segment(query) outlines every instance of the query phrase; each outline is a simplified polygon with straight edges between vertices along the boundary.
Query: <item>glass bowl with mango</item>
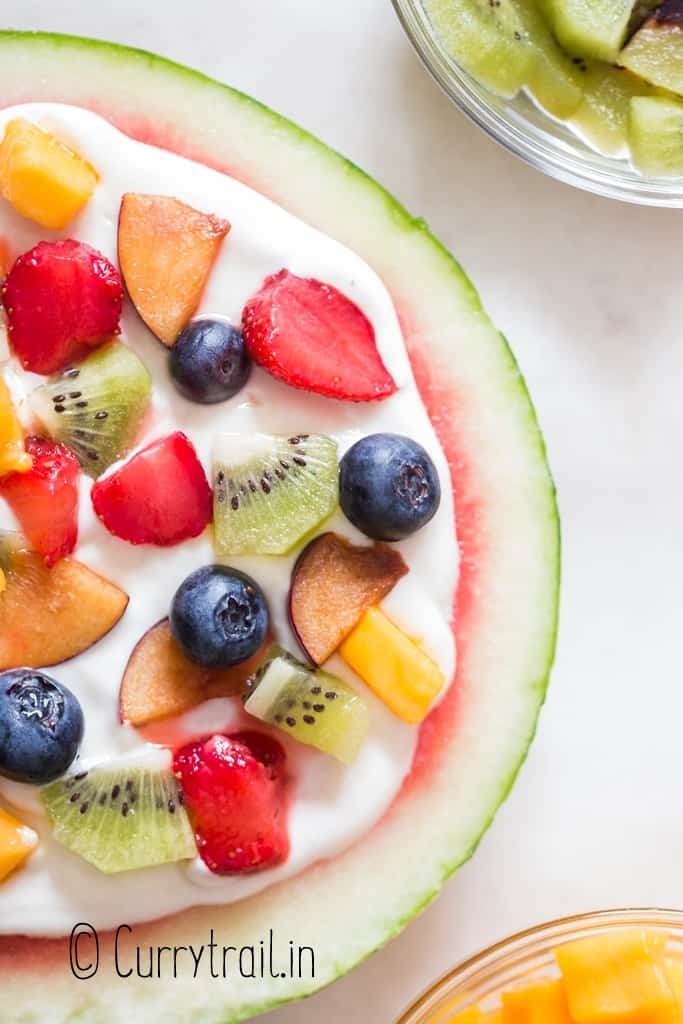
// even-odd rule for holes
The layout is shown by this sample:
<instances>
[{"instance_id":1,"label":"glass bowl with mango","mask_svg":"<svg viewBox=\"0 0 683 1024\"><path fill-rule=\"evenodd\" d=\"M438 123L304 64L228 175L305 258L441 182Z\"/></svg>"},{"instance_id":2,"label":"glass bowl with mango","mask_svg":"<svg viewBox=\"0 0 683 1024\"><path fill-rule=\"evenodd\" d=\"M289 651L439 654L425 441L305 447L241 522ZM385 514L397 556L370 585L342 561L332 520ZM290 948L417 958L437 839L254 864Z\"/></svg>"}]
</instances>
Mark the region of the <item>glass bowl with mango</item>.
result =
<instances>
[{"instance_id":1,"label":"glass bowl with mango","mask_svg":"<svg viewBox=\"0 0 683 1024\"><path fill-rule=\"evenodd\" d=\"M432 75L456 104L493 138L534 166L563 181L606 196L649 205L683 207L683 0L392 0L408 36Z\"/></svg>"},{"instance_id":2,"label":"glass bowl with mango","mask_svg":"<svg viewBox=\"0 0 683 1024\"><path fill-rule=\"evenodd\" d=\"M593 913L559 920L527 930L495 945L466 961L441 979L406 1012L397 1024L683 1024L683 912L671 910L619 910Z\"/></svg>"}]
</instances>

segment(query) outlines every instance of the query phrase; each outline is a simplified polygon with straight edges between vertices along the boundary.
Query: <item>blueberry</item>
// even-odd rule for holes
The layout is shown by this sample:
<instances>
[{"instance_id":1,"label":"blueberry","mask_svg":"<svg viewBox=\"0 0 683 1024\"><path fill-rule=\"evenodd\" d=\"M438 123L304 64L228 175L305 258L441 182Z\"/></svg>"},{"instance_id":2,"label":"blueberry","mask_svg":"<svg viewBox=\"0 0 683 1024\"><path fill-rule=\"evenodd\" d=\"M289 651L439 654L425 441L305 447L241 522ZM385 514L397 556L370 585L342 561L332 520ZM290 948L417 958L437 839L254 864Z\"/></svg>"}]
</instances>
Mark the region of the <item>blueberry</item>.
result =
<instances>
[{"instance_id":1,"label":"blueberry","mask_svg":"<svg viewBox=\"0 0 683 1024\"><path fill-rule=\"evenodd\" d=\"M408 437L387 433L379 433L362 438L346 452L340 463L340 503L345 516L367 536L377 540L396 541L406 538L427 524L435 514L440 504L441 492L438 474L433 462L423 447Z\"/></svg>"},{"instance_id":2,"label":"blueberry","mask_svg":"<svg viewBox=\"0 0 683 1024\"><path fill-rule=\"evenodd\" d=\"M191 401L203 404L211 404L224 401L234 396L245 384L249 376L251 365L240 330L225 321L211 318L201 318L193 321L182 331L170 352L169 359L170 373L179 392Z\"/></svg>"},{"instance_id":3,"label":"blueberry","mask_svg":"<svg viewBox=\"0 0 683 1024\"><path fill-rule=\"evenodd\" d=\"M23 668L0 673L0 775L17 781L41 785L49 783L65 773L75 759L83 736L84 722L81 705L73 693L51 677L30 668Z\"/></svg>"},{"instance_id":4,"label":"blueberry","mask_svg":"<svg viewBox=\"0 0 683 1024\"><path fill-rule=\"evenodd\" d=\"M173 598L170 614L170 628L176 640L190 659L200 665L212 668L226 667L240 663L255 654L264 643L269 625L269 614L264 594L258 584L248 576L234 569L219 565L210 565L197 570L185 579Z\"/></svg>"}]
</instances>

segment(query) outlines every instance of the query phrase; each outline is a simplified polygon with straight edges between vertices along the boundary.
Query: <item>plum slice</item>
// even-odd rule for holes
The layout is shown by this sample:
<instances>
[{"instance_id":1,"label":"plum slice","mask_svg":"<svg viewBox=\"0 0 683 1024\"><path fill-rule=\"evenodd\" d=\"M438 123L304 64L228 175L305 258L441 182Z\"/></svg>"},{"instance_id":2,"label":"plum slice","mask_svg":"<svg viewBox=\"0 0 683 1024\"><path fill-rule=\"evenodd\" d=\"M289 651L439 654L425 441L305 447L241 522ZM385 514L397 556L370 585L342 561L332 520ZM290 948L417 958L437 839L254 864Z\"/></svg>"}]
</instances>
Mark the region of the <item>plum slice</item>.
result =
<instances>
[{"instance_id":1,"label":"plum slice","mask_svg":"<svg viewBox=\"0 0 683 1024\"><path fill-rule=\"evenodd\" d=\"M358 546L334 532L328 532L317 537L305 548L294 567L289 598L290 620L302 648L314 664L321 665L327 660L354 628L366 610L384 598L408 571L405 561L395 547L382 543L366 546Z\"/></svg>"},{"instance_id":2,"label":"plum slice","mask_svg":"<svg viewBox=\"0 0 683 1024\"><path fill-rule=\"evenodd\" d=\"M240 695L247 680L257 668L270 641L250 659L226 669L207 669L189 660L182 651L171 634L168 619L163 619L145 633L134 649L124 673L120 693L120 719L138 727L182 713L209 699Z\"/></svg>"},{"instance_id":3,"label":"plum slice","mask_svg":"<svg viewBox=\"0 0 683 1024\"><path fill-rule=\"evenodd\" d=\"M172 347L181 331L196 312L221 245L230 228L229 222L211 214L203 213L172 197L129 193L123 196L120 210L118 232L118 253L120 268L131 300L141 318L154 335L168 347Z\"/></svg>"},{"instance_id":4,"label":"plum slice","mask_svg":"<svg viewBox=\"0 0 683 1024\"><path fill-rule=\"evenodd\" d=\"M76 560L64 558L48 569L41 556L26 549L17 537L0 536L0 564L3 570L4 588L0 594L0 671L25 666L40 668L58 664L77 656L97 642L113 628L122 616L128 604L128 596L115 585Z\"/></svg>"}]
</instances>

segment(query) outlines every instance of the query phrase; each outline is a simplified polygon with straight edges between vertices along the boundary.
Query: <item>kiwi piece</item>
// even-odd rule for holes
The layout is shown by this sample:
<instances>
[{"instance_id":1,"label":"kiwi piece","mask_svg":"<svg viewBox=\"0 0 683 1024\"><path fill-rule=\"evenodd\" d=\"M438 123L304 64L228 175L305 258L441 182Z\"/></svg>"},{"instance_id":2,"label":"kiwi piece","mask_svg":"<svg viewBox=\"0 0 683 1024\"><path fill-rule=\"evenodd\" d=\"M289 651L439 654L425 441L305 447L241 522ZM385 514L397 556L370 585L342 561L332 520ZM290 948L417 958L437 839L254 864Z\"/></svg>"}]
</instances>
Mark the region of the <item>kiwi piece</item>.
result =
<instances>
[{"instance_id":1,"label":"kiwi piece","mask_svg":"<svg viewBox=\"0 0 683 1024\"><path fill-rule=\"evenodd\" d=\"M629 134L633 164L642 174L657 177L679 177L683 175L683 102L661 96L636 97L631 100Z\"/></svg>"},{"instance_id":2,"label":"kiwi piece","mask_svg":"<svg viewBox=\"0 0 683 1024\"><path fill-rule=\"evenodd\" d=\"M182 794L177 781L169 769L167 755L155 750L135 760L117 760L72 774L44 788L41 795L56 840L104 873L111 874L194 858L197 851L192 829L182 801Z\"/></svg>"},{"instance_id":3,"label":"kiwi piece","mask_svg":"<svg viewBox=\"0 0 683 1024\"><path fill-rule=\"evenodd\" d=\"M537 54L537 59L525 84L529 95L547 112L560 119L565 119L574 113L582 102L583 90L582 75L585 70L585 63L579 58L572 58L558 45L538 4L538 0L514 0L517 12L528 35L530 45Z\"/></svg>"},{"instance_id":4,"label":"kiwi piece","mask_svg":"<svg viewBox=\"0 0 683 1024\"><path fill-rule=\"evenodd\" d=\"M531 79L538 57L513 0L421 0L435 32L453 59L479 82L503 97L512 97Z\"/></svg>"},{"instance_id":5,"label":"kiwi piece","mask_svg":"<svg viewBox=\"0 0 683 1024\"><path fill-rule=\"evenodd\" d=\"M619 61L623 66L653 85L683 96L683 0L665 0L632 38L619 57Z\"/></svg>"},{"instance_id":6,"label":"kiwi piece","mask_svg":"<svg viewBox=\"0 0 683 1024\"><path fill-rule=\"evenodd\" d=\"M615 63L627 34L634 6L634 0L539 0L550 22L551 29L562 46L574 56Z\"/></svg>"},{"instance_id":7,"label":"kiwi piece","mask_svg":"<svg viewBox=\"0 0 683 1024\"><path fill-rule=\"evenodd\" d=\"M137 355L122 343L114 342L100 348L78 365L66 369L35 390L30 397L31 408L51 437L73 450L86 473L96 478L128 452L135 442L151 396L152 383L149 372Z\"/></svg>"},{"instance_id":8,"label":"kiwi piece","mask_svg":"<svg viewBox=\"0 0 683 1024\"><path fill-rule=\"evenodd\" d=\"M216 439L213 458L215 547L219 556L248 554L281 555L290 551L334 511L338 503L338 459L336 442L325 435L309 434L278 436L257 433L252 435L236 434L221 434Z\"/></svg>"},{"instance_id":9,"label":"kiwi piece","mask_svg":"<svg viewBox=\"0 0 683 1024\"><path fill-rule=\"evenodd\" d=\"M628 149L628 133L630 102L633 96L650 94L652 90L648 84L626 70L599 62L588 61L583 77L584 91L582 103L569 121L587 143L602 154L614 156L626 156Z\"/></svg>"},{"instance_id":10,"label":"kiwi piece","mask_svg":"<svg viewBox=\"0 0 683 1024\"><path fill-rule=\"evenodd\" d=\"M279 647L275 646L270 649L263 665L248 682L245 697L245 710L262 721L276 726L297 740L335 757L346 764L351 764L357 756L369 729L369 711L367 705L354 690L334 675L321 670L313 670Z\"/></svg>"}]
</instances>

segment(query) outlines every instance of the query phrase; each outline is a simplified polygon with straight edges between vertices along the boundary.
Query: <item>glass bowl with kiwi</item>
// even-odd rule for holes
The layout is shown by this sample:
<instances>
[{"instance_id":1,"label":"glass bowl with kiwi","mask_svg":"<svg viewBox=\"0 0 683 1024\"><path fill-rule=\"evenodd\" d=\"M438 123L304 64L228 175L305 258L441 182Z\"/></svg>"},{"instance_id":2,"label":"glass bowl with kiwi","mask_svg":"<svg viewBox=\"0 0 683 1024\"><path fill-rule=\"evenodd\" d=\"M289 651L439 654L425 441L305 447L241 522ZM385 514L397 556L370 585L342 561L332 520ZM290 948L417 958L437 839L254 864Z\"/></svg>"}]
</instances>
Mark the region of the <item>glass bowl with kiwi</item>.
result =
<instances>
[{"instance_id":1,"label":"glass bowl with kiwi","mask_svg":"<svg viewBox=\"0 0 683 1024\"><path fill-rule=\"evenodd\" d=\"M394 7L415 49L434 78L456 105L496 141L535 167L560 180L601 195L645 205L683 207L683 0L589 0L393 0Z\"/></svg>"}]
</instances>

